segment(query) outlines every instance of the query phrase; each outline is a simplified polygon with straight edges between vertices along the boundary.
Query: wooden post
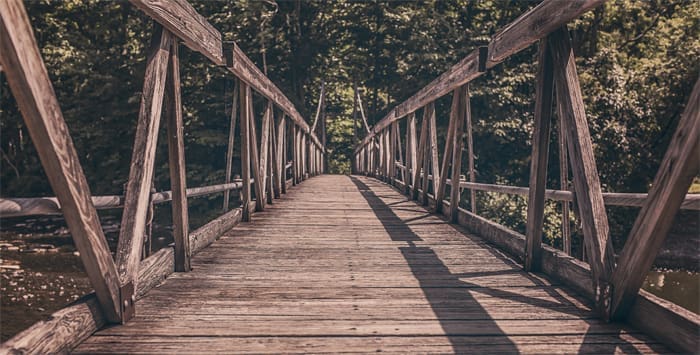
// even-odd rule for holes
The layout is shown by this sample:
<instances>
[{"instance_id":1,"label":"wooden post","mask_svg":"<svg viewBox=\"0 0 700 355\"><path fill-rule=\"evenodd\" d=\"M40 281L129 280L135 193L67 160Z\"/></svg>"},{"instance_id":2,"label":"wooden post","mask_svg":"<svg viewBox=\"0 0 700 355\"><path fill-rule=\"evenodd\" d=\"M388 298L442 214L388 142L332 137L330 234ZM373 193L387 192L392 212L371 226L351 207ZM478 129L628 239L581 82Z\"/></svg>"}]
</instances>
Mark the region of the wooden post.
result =
<instances>
[{"instance_id":1,"label":"wooden post","mask_svg":"<svg viewBox=\"0 0 700 355\"><path fill-rule=\"evenodd\" d=\"M262 174L262 168L260 162L261 162L258 148L256 127L255 124L252 101L252 99L249 108L249 126L251 159L254 183L255 191L256 211L263 211L265 207L265 197L264 193L265 185L265 180Z\"/></svg>"},{"instance_id":2,"label":"wooden post","mask_svg":"<svg viewBox=\"0 0 700 355\"><path fill-rule=\"evenodd\" d=\"M433 105L432 110L430 117L429 124L430 153L429 158L431 160L433 179L433 190L436 196L439 189L439 185L441 180L440 168L438 156L437 129L436 118L436 114ZM428 204L427 193L427 188L425 189L426 195L425 193L426 198L424 202L425 206ZM426 168L426 181L427 179L428 171ZM439 202L438 205L442 205Z\"/></svg>"},{"instance_id":3,"label":"wooden post","mask_svg":"<svg viewBox=\"0 0 700 355\"><path fill-rule=\"evenodd\" d=\"M169 168L172 196L171 206L172 210L174 249L175 272L187 272L191 270L190 263L190 253L188 207L186 191L186 170L184 144L184 133L180 87L179 44L177 40L173 40L170 51L169 75L166 81L166 112L169 159Z\"/></svg>"},{"instance_id":4,"label":"wooden post","mask_svg":"<svg viewBox=\"0 0 700 355\"><path fill-rule=\"evenodd\" d=\"M407 155L406 162L407 166L406 173L407 171L406 194L410 194L411 188L414 188L417 181L415 177L416 176L415 171L418 164L418 157L416 137L417 136L416 127L416 117L415 112L408 116L407 128L406 147Z\"/></svg>"},{"instance_id":5,"label":"wooden post","mask_svg":"<svg viewBox=\"0 0 700 355\"><path fill-rule=\"evenodd\" d=\"M162 108L172 35L158 24L154 22L154 30L145 73L143 91L136 131L120 230L116 258L122 284L137 280L139 263L141 259L147 211L150 199L156 148Z\"/></svg>"},{"instance_id":6,"label":"wooden post","mask_svg":"<svg viewBox=\"0 0 700 355\"><path fill-rule=\"evenodd\" d=\"M450 201L450 218L453 223L458 223L458 214L459 202L461 197L460 190L460 181L462 153L465 144L464 139L463 128L470 115L469 92L469 85L468 83L455 90L453 100L457 100L457 112L455 113L454 138L452 158L451 192Z\"/></svg>"},{"instance_id":7,"label":"wooden post","mask_svg":"<svg viewBox=\"0 0 700 355\"><path fill-rule=\"evenodd\" d=\"M267 188L270 172L268 171L270 140L270 134L271 118L273 106L271 101L268 101L263 117L261 128L261 134L259 158L259 167L260 171L262 192L261 198L267 202L269 202L269 198L267 196ZM257 179L256 184L257 186Z\"/></svg>"},{"instance_id":8,"label":"wooden post","mask_svg":"<svg viewBox=\"0 0 700 355\"><path fill-rule=\"evenodd\" d=\"M568 161L566 143L566 134L563 121L559 120L558 128L559 142L559 162L560 184L560 189L564 191L569 191L568 165ZM571 236L569 216L570 210L570 206L569 201L561 201L562 213L561 227L563 243L563 250L567 255L571 255Z\"/></svg>"},{"instance_id":9,"label":"wooden post","mask_svg":"<svg viewBox=\"0 0 700 355\"><path fill-rule=\"evenodd\" d=\"M250 170L251 166L250 155L250 123L251 119L250 114L251 112L250 107L252 104L252 95L250 87L244 82L240 81L240 111L241 157L241 162L242 186L241 190L242 212L242 220L246 222L250 221L252 212L250 209L251 195L251 188L250 181L251 177Z\"/></svg>"},{"instance_id":10,"label":"wooden post","mask_svg":"<svg viewBox=\"0 0 700 355\"><path fill-rule=\"evenodd\" d=\"M122 316L120 284L116 266L112 258L91 197L90 191L75 149L33 34L30 22L21 0L2 0L0 4L0 63L41 161L50 184L58 200L88 277L95 292L105 318L114 323L124 320Z\"/></svg>"},{"instance_id":11,"label":"wooden post","mask_svg":"<svg viewBox=\"0 0 700 355\"><path fill-rule=\"evenodd\" d=\"M276 177L274 174L275 145L274 124L274 109L270 109L270 115L268 131L269 140L267 165L266 169L267 175L266 191L267 203L272 204L274 201L274 180Z\"/></svg>"},{"instance_id":12,"label":"wooden post","mask_svg":"<svg viewBox=\"0 0 700 355\"><path fill-rule=\"evenodd\" d=\"M549 149L550 127L552 112L553 88L553 73L552 62L546 39L540 41L539 48L535 111L535 118L532 143L531 168L529 182L529 191L527 207L527 217L524 265L525 271L539 271L541 266L541 247L544 218L546 180Z\"/></svg>"},{"instance_id":13,"label":"wooden post","mask_svg":"<svg viewBox=\"0 0 700 355\"><path fill-rule=\"evenodd\" d=\"M282 193L287 192L283 185L286 185L285 173L286 159L284 152L285 142L285 115L283 112L276 121L276 140L275 169L274 173L275 177L275 190L274 188L275 198L280 198Z\"/></svg>"},{"instance_id":14,"label":"wooden post","mask_svg":"<svg viewBox=\"0 0 700 355\"><path fill-rule=\"evenodd\" d=\"M298 184L298 175L299 177L298 169L299 171L298 164L298 130L296 125L292 122L290 122L291 128L290 133L292 136L292 175L293 185Z\"/></svg>"},{"instance_id":15,"label":"wooden post","mask_svg":"<svg viewBox=\"0 0 700 355\"><path fill-rule=\"evenodd\" d=\"M397 176L396 171L396 162L397 140L397 123L395 120L390 126L387 130L387 136L389 140L388 165L389 171L389 183L392 184Z\"/></svg>"},{"instance_id":16,"label":"wooden post","mask_svg":"<svg viewBox=\"0 0 700 355\"><path fill-rule=\"evenodd\" d=\"M609 305L605 303L609 298L609 282L614 263L614 256L609 235L609 229L590 135L588 127L573 54L568 31L563 27L549 35L549 45L553 60L557 104L561 106L561 118L565 123L568 149L572 166L576 199L585 237L585 244L591 267L596 305L599 313L605 318L610 314Z\"/></svg>"},{"instance_id":17,"label":"wooden post","mask_svg":"<svg viewBox=\"0 0 700 355\"><path fill-rule=\"evenodd\" d=\"M401 180L407 187L406 175L407 177L407 168L404 161L401 140L399 125L399 122L395 122L394 130L395 144L397 148L398 152L398 158L399 164L403 166L403 170L401 170Z\"/></svg>"},{"instance_id":18,"label":"wooden post","mask_svg":"<svg viewBox=\"0 0 700 355\"><path fill-rule=\"evenodd\" d=\"M431 101L423 110L423 118L421 124L421 128L417 155L413 175L413 192L412 199L418 200L419 196L419 189L422 181L427 181L427 164L425 164L427 153L428 122L432 111L434 111L434 105ZM426 170L426 174L422 175L422 170Z\"/></svg>"},{"instance_id":19,"label":"wooden post","mask_svg":"<svg viewBox=\"0 0 700 355\"><path fill-rule=\"evenodd\" d=\"M240 87L240 83L238 79L235 79L235 84L233 93L232 110L230 120L230 126L228 143L227 148L226 162L225 181L226 184L230 183L231 179L233 161L234 143L238 105L237 105ZM223 210L228 212L230 196L230 190L226 190L224 193Z\"/></svg>"},{"instance_id":20,"label":"wooden post","mask_svg":"<svg viewBox=\"0 0 700 355\"><path fill-rule=\"evenodd\" d=\"M473 133L473 128L469 97L467 97L467 101L468 113L466 117L467 146L468 152L468 173L470 182L475 183L476 181L475 171L474 156ZM477 213L476 200L476 192L474 189L470 189L470 203L471 211L475 214Z\"/></svg>"},{"instance_id":21,"label":"wooden post","mask_svg":"<svg viewBox=\"0 0 700 355\"><path fill-rule=\"evenodd\" d=\"M676 215L693 180L700 170L700 80L697 80L677 128L659 168L647 198L635 222L619 258L618 264L612 276L613 285L611 315L611 319L624 319L633 305L642 284L666 238Z\"/></svg>"},{"instance_id":22,"label":"wooden post","mask_svg":"<svg viewBox=\"0 0 700 355\"><path fill-rule=\"evenodd\" d=\"M459 89L454 89L453 94L450 117L448 128L442 164L440 169L439 182L436 186L435 191L435 199L436 201L435 212L441 211L442 207L442 200L444 199L446 188L446 182L452 154L454 143L456 121L461 120L458 118L459 104L459 100L457 96L459 95ZM434 157L437 161L437 152ZM437 143L437 137L435 136L435 142ZM431 133L431 140L432 138L432 131ZM437 151L437 144L435 148Z\"/></svg>"}]
</instances>

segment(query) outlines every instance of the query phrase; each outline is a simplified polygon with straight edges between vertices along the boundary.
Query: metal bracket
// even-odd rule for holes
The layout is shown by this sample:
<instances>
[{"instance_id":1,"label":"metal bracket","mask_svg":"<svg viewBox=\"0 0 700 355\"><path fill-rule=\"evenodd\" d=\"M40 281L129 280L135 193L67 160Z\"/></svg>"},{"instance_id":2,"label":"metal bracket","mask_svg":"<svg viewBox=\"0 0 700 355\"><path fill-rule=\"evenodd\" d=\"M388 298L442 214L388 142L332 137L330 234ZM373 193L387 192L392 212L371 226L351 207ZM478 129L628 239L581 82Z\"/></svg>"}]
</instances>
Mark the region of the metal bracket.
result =
<instances>
[{"instance_id":1,"label":"metal bracket","mask_svg":"<svg viewBox=\"0 0 700 355\"><path fill-rule=\"evenodd\" d=\"M120 295L121 317L121 323L125 324L131 319L135 316L135 300L134 285L132 280L120 287Z\"/></svg>"}]
</instances>

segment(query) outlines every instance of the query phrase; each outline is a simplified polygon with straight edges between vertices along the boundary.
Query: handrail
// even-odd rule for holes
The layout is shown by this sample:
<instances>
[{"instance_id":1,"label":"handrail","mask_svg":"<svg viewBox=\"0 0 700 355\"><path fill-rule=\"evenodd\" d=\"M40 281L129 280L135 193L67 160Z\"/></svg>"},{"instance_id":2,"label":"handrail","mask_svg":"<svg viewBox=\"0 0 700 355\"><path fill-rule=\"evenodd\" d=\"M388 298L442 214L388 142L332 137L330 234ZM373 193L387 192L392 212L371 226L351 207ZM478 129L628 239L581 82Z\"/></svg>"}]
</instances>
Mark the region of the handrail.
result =
<instances>
[{"instance_id":1,"label":"handrail","mask_svg":"<svg viewBox=\"0 0 700 355\"><path fill-rule=\"evenodd\" d=\"M528 197L530 188L517 186L469 182L461 178L459 188L485 192L493 192ZM605 205L632 207L642 207L648 198L649 193L626 193L604 192L602 194ZM574 202L575 194L571 191L551 189L545 189L545 198L549 200L556 201ZM679 209L690 210L700 210L700 194L687 194ZM402 170L406 169L405 165L396 162L396 167ZM451 178L446 180L447 185L452 186ZM428 175L428 179L432 180L432 175ZM423 177L422 171L418 176ZM394 178L395 182L401 180Z\"/></svg>"},{"instance_id":2,"label":"handrail","mask_svg":"<svg viewBox=\"0 0 700 355\"><path fill-rule=\"evenodd\" d=\"M487 47L478 48L408 99L397 105L384 117L374 125L371 131L358 145L356 152L361 147L367 145L374 136L394 122L445 95L455 89L481 76L486 70L502 62L510 56L517 53L567 23L577 18L582 14L604 3L606 0L573 0L569 1L551 0L545 0L510 23L499 30L492 38Z\"/></svg>"}]
</instances>

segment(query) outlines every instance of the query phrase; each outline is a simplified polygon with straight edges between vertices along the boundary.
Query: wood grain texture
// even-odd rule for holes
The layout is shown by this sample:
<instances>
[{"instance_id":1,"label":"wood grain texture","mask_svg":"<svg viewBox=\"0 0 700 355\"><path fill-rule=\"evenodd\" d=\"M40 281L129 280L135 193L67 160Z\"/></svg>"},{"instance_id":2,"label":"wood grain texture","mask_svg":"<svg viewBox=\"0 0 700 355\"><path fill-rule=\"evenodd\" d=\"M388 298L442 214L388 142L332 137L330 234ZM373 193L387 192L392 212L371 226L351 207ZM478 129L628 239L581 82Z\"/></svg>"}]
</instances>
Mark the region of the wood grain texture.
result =
<instances>
[{"instance_id":1,"label":"wood grain texture","mask_svg":"<svg viewBox=\"0 0 700 355\"><path fill-rule=\"evenodd\" d=\"M667 349L629 326L603 323L594 317L589 303L566 288L543 277L525 273L514 263L473 235L418 206L388 186L369 178L321 175L297 186L250 222L240 225L193 258L194 272L173 275L139 302L139 315L127 325L103 329L75 349L74 353L121 352L251 352L262 353L355 351L364 353L423 349L427 352L550 352L560 349L575 352L663 352Z\"/></svg>"},{"instance_id":2,"label":"wood grain texture","mask_svg":"<svg viewBox=\"0 0 700 355\"><path fill-rule=\"evenodd\" d=\"M639 213L619 258L612 277L613 292L612 297L611 318L624 318L633 304L643 282L666 238L681 204L694 178L700 171L700 80L697 80L680 120L655 177L647 200Z\"/></svg>"},{"instance_id":3,"label":"wood grain texture","mask_svg":"<svg viewBox=\"0 0 700 355\"><path fill-rule=\"evenodd\" d=\"M469 84L465 84L454 91L457 102L456 122L454 128L454 135L452 159L452 172L451 177L452 181L460 181L461 168L462 162L462 154L465 145L464 138L464 126L470 115L471 115L469 101ZM452 222L455 223L458 221L458 210L461 197L461 190L458 183L451 186L450 203L450 214Z\"/></svg>"},{"instance_id":4,"label":"wood grain texture","mask_svg":"<svg viewBox=\"0 0 700 355\"><path fill-rule=\"evenodd\" d=\"M250 150L250 123L251 119L250 115L251 111L250 107L252 104L252 93L247 84L240 82L240 118L241 122L240 126L241 144L241 172L243 183L241 191L242 213L242 217L243 221L249 221L251 216L251 189L250 182L251 176L250 171L251 167Z\"/></svg>"},{"instance_id":5,"label":"wood grain texture","mask_svg":"<svg viewBox=\"0 0 700 355\"><path fill-rule=\"evenodd\" d=\"M195 51L199 52L208 58L216 65L224 65L224 59L223 58L221 33L217 30L185 0L129 0L131 4L141 10L169 31L182 40L186 46Z\"/></svg>"},{"instance_id":6,"label":"wood grain texture","mask_svg":"<svg viewBox=\"0 0 700 355\"><path fill-rule=\"evenodd\" d=\"M491 68L507 58L546 36L560 27L577 18L582 14L604 3L606 0L571 0L567 1L551 0L545 0L498 31L492 38L488 46L488 60L485 67Z\"/></svg>"},{"instance_id":7,"label":"wood grain texture","mask_svg":"<svg viewBox=\"0 0 700 355\"><path fill-rule=\"evenodd\" d=\"M177 40L173 40L171 45L168 74L166 82L166 94L165 106L167 126L168 148L170 181L172 194L172 201L171 205L172 211L174 247L175 255L175 271L182 272L190 271L190 250L188 241L189 229L189 216L188 211L184 138L184 132L182 112L179 55L178 44Z\"/></svg>"},{"instance_id":8,"label":"wood grain texture","mask_svg":"<svg viewBox=\"0 0 700 355\"><path fill-rule=\"evenodd\" d=\"M0 353L26 354L68 353L95 332L107 324L100 307L94 294L88 294L72 304L52 314L47 320L38 322L0 345ZM137 301L141 300L149 291L163 282L174 270L174 251L172 247L167 247L160 250L140 262L138 280L139 288L135 294ZM241 219L241 208L228 212L195 231L189 236L193 254L197 253L215 240L222 234L239 223Z\"/></svg>"},{"instance_id":9,"label":"wood grain texture","mask_svg":"<svg viewBox=\"0 0 700 355\"><path fill-rule=\"evenodd\" d=\"M406 162L407 166L406 173L407 195L410 190L409 188L414 187L416 183L415 174L418 163L418 148L416 120L416 113L409 114L407 125L406 140Z\"/></svg>"},{"instance_id":10,"label":"wood grain texture","mask_svg":"<svg viewBox=\"0 0 700 355\"><path fill-rule=\"evenodd\" d=\"M227 147L225 175L225 183L229 183L231 180L232 169L235 138L236 123L238 114L238 106L240 86L240 81L236 79L232 99L232 104L229 128L229 135ZM229 191L224 191L223 211L228 211L229 207L230 197Z\"/></svg>"},{"instance_id":11,"label":"wood grain texture","mask_svg":"<svg viewBox=\"0 0 700 355\"><path fill-rule=\"evenodd\" d=\"M247 84L254 90L272 102L286 113L296 125L305 133L311 133L311 139L314 144L323 149L321 143L313 132L311 132L310 128L306 121L287 97L282 92L245 54L234 42L231 46L232 53L233 65L226 68L233 73L241 80Z\"/></svg>"},{"instance_id":12,"label":"wood grain texture","mask_svg":"<svg viewBox=\"0 0 700 355\"><path fill-rule=\"evenodd\" d=\"M272 103L268 101L267 105L263 114L262 120L260 145L259 160L259 164L262 192L263 192L262 199L269 203L267 196L267 187L268 183L271 178L271 171L268 169L269 165L269 153L271 142L270 130L272 119L272 112L273 108Z\"/></svg>"},{"instance_id":13,"label":"wood grain texture","mask_svg":"<svg viewBox=\"0 0 700 355\"><path fill-rule=\"evenodd\" d=\"M423 109L423 117L421 123L420 135L418 147L417 159L413 174L413 190L411 198L414 200L418 200L418 191L422 186L424 192L426 188L422 185L423 180L421 180L423 170L427 171L427 164L424 164L427 151L428 129L428 124L430 112L434 110L434 103L430 103Z\"/></svg>"},{"instance_id":14,"label":"wood grain texture","mask_svg":"<svg viewBox=\"0 0 700 355\"><path fill-rule=\"evenodd\" d=\"M274 174L275 178L274 185L275 183L275 198L280 198L281 194L287 191L283 187L286 179L284 166L286 163L286 157L284 153L284 149L286 144L285 137L286 118L284 114L280 114L277 119L274 130L276 135Z\"/></svg>"},{"instance_id":15,"label":"wood grain texture","mask_svg":"<svg viewBox=\"0 0 700 355\"><path fill-rule=\"evenodd\" d=\"M116 255L117 265L122 284L135 280L138 273L138 266L141 259L146 222L146 212L149 206L158 134L160 123L172 37L170 33L159 25L155 24L144 77L144 83L133 149L122 218ZM136 283L134 289L139 289Z\"/></svg>"},{"instance_id":16,"label":"wood grain texture","mask_svg":"<svg viewBox=\"0 0 700 355\"><path fill-rule=\"evenodd\" d=\"M255 120L255 115L253 110L252 99L248 107L249 115L249 143L251 167L253 174L256 206L255 210L256 212L264 210L265 206L264 189L264 180L260 159L258 143Z\"/></svg>"},{"instance_id":17,"label":"wood grain texture","mask_svg":"<svg viewBox=\"0 0 700 355\"><path fill-rule=\"evenodd\" d=\"M568 148L571 162L578 209L584 235L584 242L591 267L596 295L598 311L604 316L609 315L609 282L614 266L614 257L609 232L608 222L602 195L591 138L589 131L573 53L568 32L565 27L551 33L548 42L553 59L557 104L562 114L560 119L565 121Z\"/></svg>"},{"instance_id":18,"label":"wood grain texture","mask_svg":"<svg viewBox=\"0 0 700 355\"><path fill-rule=\"evenodd\" d=\"M0 1L0 61L10 87L31 137L51 186L56 195L76 246L81 255L81 259L91 283L95 290L106 319L111 322L120 322L119 277L91 198L91 194L74 146L32 31L30 22L22 2L17 0Z\"/></svg>"},{"instance_id":19,"label":"wood grain texture","mask_svg":"<svg viewBox=\"0 0 700 355\"><path fill-rule=\"evenodd\" d=\"M448 173L452 162L453 151L455 140L455 132L458 118L459 105L458 88L453 91L449 122L445 139L445 146L443 150L443 159L441 165L432 165L439 169L433 169L435 189L434 189L437 202L444 200L446 190ZM431 121L431 145L433 145L434 152L432 157L436 162L438 157L437 134L437 126L433 127ZM442 211L442 203L436 203L436 212Z\"/></svg>"},{"instance_id":20,"label":"wood grain texture","mask_svg":"<svg viewBox=\"0 0 700 355\"><path fill-rule=\"evenodd\" d=\"M532 147L529 183L529 191L527 207L526 241L524 267L526 271L537 271L541 264L541 249L544 218L546 182L549 152L550 132L554 86L552 61L546 40L542 40L538 49L538 65L536 89L534 126L532 136Z\"/></svg>"},{"instance_id":21,"label":"wood grain texture","mask_svg":"<svg viewBox=\"0 0 700 355\"><path fill-rule=\"evenodd\" d=\"M433 110L429 120L429 157L431 164L431 171L433 175L432 184L433 182L433 191L436 192L440 189L440 181L442 181L440 175L440 165L438 151L437 129L436 116L435 110ZM425 188L424 191L428 191ZM427 175L427 169L426 172Z\"/></svg>"}]
</instances>

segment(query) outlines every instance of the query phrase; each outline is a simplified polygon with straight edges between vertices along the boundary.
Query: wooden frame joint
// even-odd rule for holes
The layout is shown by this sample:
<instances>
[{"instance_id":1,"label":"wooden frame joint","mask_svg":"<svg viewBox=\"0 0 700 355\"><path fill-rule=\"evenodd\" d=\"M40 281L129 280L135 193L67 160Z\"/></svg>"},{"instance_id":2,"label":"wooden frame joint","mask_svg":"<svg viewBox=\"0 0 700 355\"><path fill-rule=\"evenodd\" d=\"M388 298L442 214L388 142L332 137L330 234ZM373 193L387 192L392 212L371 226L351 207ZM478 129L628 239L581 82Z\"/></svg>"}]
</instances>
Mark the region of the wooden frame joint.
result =
<instances>
[{"instance_id":1,"label":"wooden frame joint","mask_svg":"<svg viewBox=\"0 0 700 355\"><path fill-rule=\"evenodd\" d=\"M135 316L135 303L136 299L133 281L129 281L129 282L123 285L119 289L120 302L121 314L121 324L125 324Z\"/></svg>"}]
</instances>

